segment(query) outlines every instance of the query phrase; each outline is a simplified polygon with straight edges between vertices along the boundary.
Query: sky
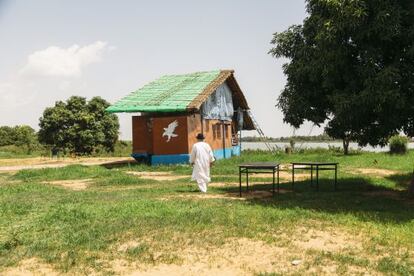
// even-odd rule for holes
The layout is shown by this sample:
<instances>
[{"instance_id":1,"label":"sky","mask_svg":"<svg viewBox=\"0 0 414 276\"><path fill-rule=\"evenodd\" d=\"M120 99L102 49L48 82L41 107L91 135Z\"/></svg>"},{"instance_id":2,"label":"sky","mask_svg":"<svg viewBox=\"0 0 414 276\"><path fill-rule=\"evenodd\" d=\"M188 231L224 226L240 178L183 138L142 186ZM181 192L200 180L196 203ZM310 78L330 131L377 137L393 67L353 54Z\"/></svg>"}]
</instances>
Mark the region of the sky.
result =
<instances>
[{"instance_id":1,"label":"sky","mask_svg":"<svg viewBox=\"0 0 414 276\"><path fill-rule=\"evenodd\" d=\"M281 67L287 60L277 60L268 54L273 33L284 31L292 24L301 24L306 15L304 0L213 0L205 1L183 0L122 1L78 0L0 0L0 125L14 125L27 124L38 130L38 123L44 109L59 100L65 100L73 95L87 97L100 96L111 103L165 74L177 74L220 69L232 69L256 119L266 135L276 137L293 135L292 127L283 123L283 114L276 108L277 98L287 81ZM131 140L131 114L119 114L121 139ZM306 124L294 133L304 135L321 133L320 129L312 128L310 124ZM251 131L246 135L255 135Z\"/></svg>"}]
</instances>

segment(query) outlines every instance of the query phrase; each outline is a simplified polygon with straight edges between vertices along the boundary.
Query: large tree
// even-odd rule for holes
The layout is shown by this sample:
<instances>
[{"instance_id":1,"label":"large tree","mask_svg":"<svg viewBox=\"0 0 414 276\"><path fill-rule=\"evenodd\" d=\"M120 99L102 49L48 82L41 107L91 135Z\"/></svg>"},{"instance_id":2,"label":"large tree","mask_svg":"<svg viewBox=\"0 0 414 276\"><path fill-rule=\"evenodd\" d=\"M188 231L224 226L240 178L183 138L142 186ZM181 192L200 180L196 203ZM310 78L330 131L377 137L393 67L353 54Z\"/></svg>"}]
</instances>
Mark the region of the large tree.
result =
<instances>
[{"instance_id":1,"label":"large tree","mask_svg":"<svg viewBox=\"0 0 414 276\"><path fill-rule=\"evenodd\" d=\"M118 119L116 115L105 112L105 108L109 107L109 103L100 97L94 97L88 103L84 97L73 96L65 102L60 101L56 102L55 106L47 108L40 119L39 139L41 143L51 146L53 151L68 151L77 155L89 154L99 147L103 147L109 151L113 151L116 142L118 138L119 126Z\"/></svg>"},{"instance_id":2,"label":"large tree","mask_svg":"<svg viewBox=\"0 0 414 276\"><path fill-rule=\"evenodd\" d=\"M274 46L269 53L278 58L287 58L288 62L282 66L287 77L287 83L278 100L278 106L283 112L285 121L298 128L306 119L319 126L326 122L325 130L331 137L343 139L345 153L347 153L350 139L356 141L361 145L385 145L391 135L403 131L409 135L414 135L414 1L410 0L307 0L308 16L301 25L296 25L281 33L275 33L272 42Z\"/></svg>"}]
</instances>

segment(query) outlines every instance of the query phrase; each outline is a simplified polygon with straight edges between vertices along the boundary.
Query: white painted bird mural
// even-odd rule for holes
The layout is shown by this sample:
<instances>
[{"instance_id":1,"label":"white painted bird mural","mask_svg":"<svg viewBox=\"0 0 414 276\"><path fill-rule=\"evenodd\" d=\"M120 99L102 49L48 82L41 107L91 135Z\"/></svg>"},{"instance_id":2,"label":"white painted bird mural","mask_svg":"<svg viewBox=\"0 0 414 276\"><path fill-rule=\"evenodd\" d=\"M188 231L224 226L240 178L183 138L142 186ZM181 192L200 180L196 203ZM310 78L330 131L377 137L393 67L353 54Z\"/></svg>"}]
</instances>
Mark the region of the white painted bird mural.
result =
<instances>
[{"instance_id":1,"label":"white painted bird mural","mask_svg":"<svg viewBox=\"0 0 414 276\"><path fill-rule=\"evenodd\" d=\"M167 142L169 142L172 137L177 137L178 135L174 133L175 130L178 125L178 121L176 120L169 124L167 128L162 128L164 129L164 133L162 134L163 138L165 136L167 136Z\"/></svg>"}]
</instances>

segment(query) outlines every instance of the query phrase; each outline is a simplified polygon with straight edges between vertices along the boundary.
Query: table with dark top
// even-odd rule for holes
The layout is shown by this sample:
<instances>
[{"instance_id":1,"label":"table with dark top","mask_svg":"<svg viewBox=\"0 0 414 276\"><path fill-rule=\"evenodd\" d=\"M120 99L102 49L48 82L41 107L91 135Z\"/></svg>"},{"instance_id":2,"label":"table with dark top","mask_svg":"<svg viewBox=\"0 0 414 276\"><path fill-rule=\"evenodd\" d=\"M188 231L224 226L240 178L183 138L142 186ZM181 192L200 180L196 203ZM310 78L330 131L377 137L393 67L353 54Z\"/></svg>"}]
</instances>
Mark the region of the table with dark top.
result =
<instances>
[{"instance_id":1,"label":"table with dark top","mask_svg":"<svg viewBox=\"0 0 414 276\"><path fill-rule=\"evenodd\" d=\"M336 162L293 162L292 164L291 162L292 168L292 190L294 187L294 182L295 170L299 169L300 170L310 170L311 172L311 186L313 186L313 173L315 170L316 174L316 189L319 190L319 171L325 170L329 170L334 171L334 188L336 191L337 185L337 173L338 163Z\"/></svg>"},{"instance_id":2,"label":"table with dark top","mask_svg":"<svg viewBox=\"0 0 414 276\"><path fill-rule=\"evenodd\" d=\"M279 194L279 163L269 162L253 162L251 163L244 163L239 165L239 193L241 198L242 192L242 174L245 173L246 175L246 191L250 190L249 189L249 174L268 173L272 173L273 175L272 188L273 188L272 192L274 196L275 192L275 185L277 184L277 190ZM275 181L276 175L277 177L277 183Z\"/></svg>"}]
</instances>

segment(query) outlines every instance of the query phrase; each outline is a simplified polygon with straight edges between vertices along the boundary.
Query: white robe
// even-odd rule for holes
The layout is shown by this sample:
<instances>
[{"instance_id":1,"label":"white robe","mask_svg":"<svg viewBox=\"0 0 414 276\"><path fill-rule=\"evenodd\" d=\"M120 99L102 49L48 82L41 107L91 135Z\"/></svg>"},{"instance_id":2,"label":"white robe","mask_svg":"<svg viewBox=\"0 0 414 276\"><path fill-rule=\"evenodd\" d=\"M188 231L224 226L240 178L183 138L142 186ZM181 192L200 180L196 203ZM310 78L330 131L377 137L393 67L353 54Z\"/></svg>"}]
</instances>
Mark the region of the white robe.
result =
<instances>
[{"instance_id":1,"label":"white robe","mask_svg":"<svg viewBox=\"0 0 414 276\"><path fill-rule=\"evenodd\" d=\"M193 169L192 176L192 180L196 180L199 187L202 192L207 192L207 184L211 181L210 176L210 164L215 161L212 149L207 143L203 142L198 142L193 145L190 157L190 163L194 164Z\"/></svg>"}]
</instances>

